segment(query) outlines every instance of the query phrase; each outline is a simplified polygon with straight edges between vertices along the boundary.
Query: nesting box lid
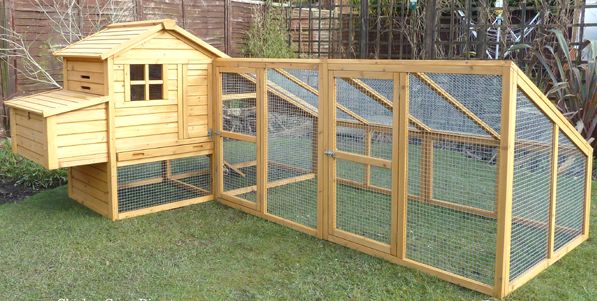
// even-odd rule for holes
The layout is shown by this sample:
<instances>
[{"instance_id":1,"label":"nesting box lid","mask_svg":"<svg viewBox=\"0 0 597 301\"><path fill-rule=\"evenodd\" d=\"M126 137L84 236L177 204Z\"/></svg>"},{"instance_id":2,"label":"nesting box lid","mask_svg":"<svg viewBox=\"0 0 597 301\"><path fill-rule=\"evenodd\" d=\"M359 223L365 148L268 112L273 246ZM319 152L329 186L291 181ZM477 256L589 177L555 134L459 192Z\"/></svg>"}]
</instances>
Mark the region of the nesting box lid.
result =
<instances>
[{"instance_id":1,"label":"nesting box lid","mask_svg":"<svg viewBox=\"0 0 597 301\"><path fill-rule=\"evenodd\" d=\"M47 117L84 108L98 104L107 102L110 99L106 96L101 96L80 92L64 90L53 90L49 91L27 96L21 97L5 102L8 107L20 109Z\"/></svg>"},{"instance_id":2,"label":"nesting box lid","mask_svg":"<svg viewBox=\"0 0 597 301\"><path fill-rule=\"evenodd\" d=\"M160 20L144 21L111 24L102 30L53 53L55 56L99 59L103 60L126 50L150 38L155 34L163 30L172 32L177 36L193 44L206 51L214 57L229 57L229 56L190 33L176 25L176 21L169 19Z\"/></svg>"}]
</instances>

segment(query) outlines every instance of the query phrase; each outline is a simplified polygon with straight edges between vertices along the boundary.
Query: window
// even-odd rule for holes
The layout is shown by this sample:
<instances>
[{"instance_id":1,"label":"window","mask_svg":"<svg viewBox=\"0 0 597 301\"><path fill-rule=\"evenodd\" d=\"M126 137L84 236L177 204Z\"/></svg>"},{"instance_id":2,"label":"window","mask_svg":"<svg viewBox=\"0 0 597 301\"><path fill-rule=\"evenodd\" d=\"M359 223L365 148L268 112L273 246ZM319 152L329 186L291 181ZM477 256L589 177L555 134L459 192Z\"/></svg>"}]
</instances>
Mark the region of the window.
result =
<instances>
[{"instance_id":1,"label":"window","mask_svg":"<svg viewBox=\"0 0 597 301\"><path fill-rule=\"evenodd\" d=\"M164 99L164 77L165 73L161 64L132 64L130 67L130 101L135 101L158 100Z\"/></svg>"}]
</instances>

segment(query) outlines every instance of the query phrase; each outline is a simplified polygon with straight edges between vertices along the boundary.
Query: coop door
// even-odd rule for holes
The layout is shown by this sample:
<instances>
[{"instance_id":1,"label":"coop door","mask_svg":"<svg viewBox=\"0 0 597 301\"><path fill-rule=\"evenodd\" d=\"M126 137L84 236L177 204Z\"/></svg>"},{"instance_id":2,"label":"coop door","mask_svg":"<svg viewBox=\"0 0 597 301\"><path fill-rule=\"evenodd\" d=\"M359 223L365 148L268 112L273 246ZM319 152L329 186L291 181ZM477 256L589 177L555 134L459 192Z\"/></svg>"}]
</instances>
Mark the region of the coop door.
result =
<instances>
[{"instance_id":1,"label":"coop door","mask_svg":"<svg viewBox=\"0 0 597 301\"><path fill-rule=\"evenodd\" d=\"M393 128L400 115L395 105L399 102L399 88L400 74L384 73L367 73L367 77L360 77L358 72L333 72L330 76L330 103L335 104L335 108L329 111L330 118L336 122L330 129L330 147L325 154L331 159L332 183L329 188L331 205L329 235L366 246L385 253L394 253L395 249L391 251L395 238L391 233L397 233L391 229L397 225L397 197L393 195L397 189L398 166L392 166L400 150L394 136L399 130Z\"/></svg>"},{"instance_id":2,"label":"coop door","mask_svg":"<svg viewBox=\"0 0 597 301\"><path fill-rule=\"evenodd\" d=\"M183 112L183 136L185 139L192 138L199 138L208 136L209 123L210 113L208 107L209 92L208 81L208 75L211 69L209 64L189 64L187 65L179 65L181 69L180 75L183 91L182 90L183 99L182 106L178 109Z\"/></svg>"}]
</instances>

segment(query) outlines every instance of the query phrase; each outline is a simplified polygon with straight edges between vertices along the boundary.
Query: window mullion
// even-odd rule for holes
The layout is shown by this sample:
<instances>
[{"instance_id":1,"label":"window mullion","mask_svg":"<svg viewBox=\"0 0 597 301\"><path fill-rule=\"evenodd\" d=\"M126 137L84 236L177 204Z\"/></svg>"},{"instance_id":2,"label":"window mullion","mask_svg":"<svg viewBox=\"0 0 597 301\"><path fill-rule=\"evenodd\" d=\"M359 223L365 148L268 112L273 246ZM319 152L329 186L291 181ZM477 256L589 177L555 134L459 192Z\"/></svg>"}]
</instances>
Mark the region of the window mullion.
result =
<instances>
[{"instance_id":1,"label":"window mullion","mask_svg":"<svg viewBox=\"0 0 597 301\"><path fill-rule=\"evenodd\" d=\"M145 89L145 100L149 100L149 66L150 65L146 64L144 66L144 71Z\"/></svg>"}]
</instances>

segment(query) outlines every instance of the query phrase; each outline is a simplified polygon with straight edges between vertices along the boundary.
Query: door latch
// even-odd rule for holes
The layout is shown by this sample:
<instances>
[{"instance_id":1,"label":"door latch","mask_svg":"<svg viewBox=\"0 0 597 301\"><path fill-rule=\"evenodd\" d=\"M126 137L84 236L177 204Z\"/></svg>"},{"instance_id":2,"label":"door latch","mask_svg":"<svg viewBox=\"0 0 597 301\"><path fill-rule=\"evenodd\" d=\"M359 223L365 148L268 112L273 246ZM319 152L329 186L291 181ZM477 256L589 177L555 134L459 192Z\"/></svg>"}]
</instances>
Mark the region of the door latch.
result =
<instances>
[{"instance_id":1,"label":"door latch","mask_svg":"<svg viewBox=\"0 0 597 301\"><path fill-rule=\"evenodd\" d=\"M324 154L329 157L335 158L335 152L331 150L326 150L325 152L324 150Z\"/></svg>"}]
</instances>

